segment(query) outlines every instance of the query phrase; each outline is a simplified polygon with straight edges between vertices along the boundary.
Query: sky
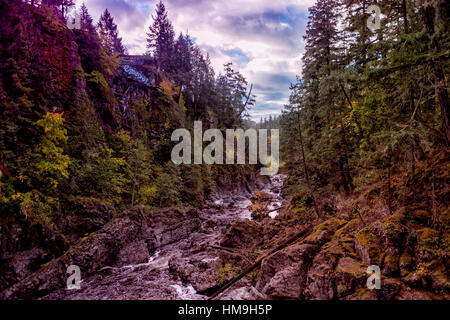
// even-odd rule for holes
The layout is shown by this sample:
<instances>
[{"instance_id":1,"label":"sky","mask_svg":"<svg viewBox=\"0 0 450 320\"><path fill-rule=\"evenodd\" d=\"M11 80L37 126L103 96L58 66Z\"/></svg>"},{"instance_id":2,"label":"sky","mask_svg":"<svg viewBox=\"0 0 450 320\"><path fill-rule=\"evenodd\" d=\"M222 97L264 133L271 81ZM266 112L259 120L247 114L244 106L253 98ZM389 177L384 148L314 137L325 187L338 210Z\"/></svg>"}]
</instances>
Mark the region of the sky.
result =
<instances>
[{"instance_id":1,"label":"sky","mask_svg":"<svg viewBox=\"0 0 450 320\"><path fill-rule=\"evenodd\" d=\"M301 57L304 50L303 36L305 32L308 14L308 8L314 4L315 0L165 0L164 3L176 33L189 33L199 47L209 54L216 74L222 73L224 63L232 62L253 86L253 93L256 97L256 103L250 113L252 120L259 121L261 117L280 114L289 97L289 87L301 70ZM110 11L118 25L120 34L130 54L143 54L146 50L146 34L153 20L156 4L160 0L77 0L77 6L84 2L96 22L106 8Z\"/></svg>"}]
</instances>

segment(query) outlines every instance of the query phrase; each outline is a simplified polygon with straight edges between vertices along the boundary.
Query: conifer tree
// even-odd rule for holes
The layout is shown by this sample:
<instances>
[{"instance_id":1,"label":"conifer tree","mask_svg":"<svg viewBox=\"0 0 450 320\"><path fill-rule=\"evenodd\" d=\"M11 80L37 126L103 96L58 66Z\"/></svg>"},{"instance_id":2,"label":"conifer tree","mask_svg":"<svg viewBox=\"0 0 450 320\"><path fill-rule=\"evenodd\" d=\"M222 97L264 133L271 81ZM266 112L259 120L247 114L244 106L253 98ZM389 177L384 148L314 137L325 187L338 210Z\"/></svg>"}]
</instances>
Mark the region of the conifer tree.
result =
<instances>
[{"instance_id":1,"label":"conifer tree","mask_svg":"<svg viewBox=\"0 0 450 320\"><path fill-rule=\"evenodd\" d=\"M118 37L118 32L117 25L114 21L114 19L109 12L107 8L101 16L97 26L98 32L102 43L108 55L121 54L125 54L125 49L122 43L122 38Z\"/></svg>"},{"instance_id":2,"label":"conifer tree","mask_svg":"<svg viewBox=\"0 0 450 320\"><path fill-rule=\"evenodd\" d=\"M156 10L156 16L153 16L153 24L149 28L147 43L148 53L152 54L158 60L161 70L169 73L172 70L171 61L174 51L174 41L175 33L172 24L168 18L168 14L164 4L161 0L157 5Z\"/></svg>"}]
</instances>

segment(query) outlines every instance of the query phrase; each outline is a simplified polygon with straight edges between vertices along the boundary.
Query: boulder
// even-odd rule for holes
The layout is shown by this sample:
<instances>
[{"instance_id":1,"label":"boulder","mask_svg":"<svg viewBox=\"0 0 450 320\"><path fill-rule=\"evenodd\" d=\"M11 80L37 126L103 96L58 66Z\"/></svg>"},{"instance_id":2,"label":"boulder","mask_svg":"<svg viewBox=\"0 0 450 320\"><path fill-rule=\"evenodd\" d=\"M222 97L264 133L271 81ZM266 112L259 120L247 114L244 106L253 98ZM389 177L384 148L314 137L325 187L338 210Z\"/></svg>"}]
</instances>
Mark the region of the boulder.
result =
<instances>
[{"instance_id":1,"label":"boulder","mask_svg":"<svg viewBox=\"0 0 450 320\"><path fill-rule=\"evenodd\" d=\"M385 253L385 249L380 237L376 234L374 228L369 226L362 229L356 234L354 242L355 248L363 264L367 266L372 265L378 265L381 269L383 262Z\"/></svg>"},{"instance_id":2,"label":"boulder","mask_svg":"<svg viewBox=\"0 0 450 320\"><path fill-rule=\"evenodd\" d=\"M258 223L254 221L235 221L227 231L224 239L221 243L222 247L241 248L252 248L262 240L263 236L263 227Z\"/></svg>"},{"instance_id":3,"label":"boulder","mask_svg":"<svg viewBox=\"0 0 450 320\"><path fill-rule=\"evenodd\" d=\"M259 273L257 277L256 288L257 290L262 291L266 285L270 280L277 273L286 267L292 262L288 255L286 252L280 251L268 257L262 261Z\"/></svg>"},{"instance_id":4,"label":"boulder","mask_svg":"<svg viewBox=\"0 0 450 320\"><path fill-rule=\"evenodd\" d=\"M308 271L306 285L303 295L305 299L312 300L330 300L335 298L334 285L334 280L335 278L334 271L331 264L326 263L315 263L312 268Z\"/></svg>"},{"instance_id":5,"label":"boulder","mask_svg":"<svg viewBox=\"0 0 450 320\"><path fill-rule=\"evenodd\" d=\"M344 257L339 260L335 272L335 279L337 295L340 299L348 295L353 294L356 290L360 288L364 288L366 283L367 277L364 266L355 260L349 257Z\"/></svg>"},{"instance_id":6,"label":"boulder","mask_svg":"<svg viewBox=\"0 0 450 320\"><path fill-rule=\"evenodd\" d=\"M179 276L183 282L190 283L199 294L205 294L212 293L220 287L219 277L218 274L219 264L217 260L213 259L192 260L187 258L186 259L179 257L172 257L169 261L169 271Z\"/></svg>"},{"instance_id":7,"label":"boulder","mask_svg":"<svg viewBox=\"0 0 450 320\"><path fill-rule=\"evenodd\" d=\"M291 265L285 268L278 272L272 277L267 285L263 288L263 293L272 299L300 299L304 288L306 280L305 276L308 270L307 268L307 264L303 262L299 262Z\"/></svg>"},{"instance_id":8,"label":"boulder","mask_svg":"<svg viewBox=\"0 0 450 320\"><path fill-rule=\"evenodd\" d=\"M335 267L343 256L345 256L345 250L340 244L338 240L333 240L322 246L321 251L315 256L310 269L307 274L307 280L306 287L304 291L304 296L306 299L323 300L333 299L337 297L336 282L336 276ZM340 273L341 278L345 276L343 270L346 265L342 264L348 260L344 260L341 264L343 268L340 269L341 275Z\"/></svg>"},{"instance_id":9,"label":"boulder","mask_svg":"<svg viewBox=\"0 0 450 320\"><path fill-rule=\"evenodd\" d=\"M257 289L273 299L279 299L283 298L290 299L299 299L306 283L306 274L314 256L317 250L316 245L306 244L300 244L296 243L281 251L275 253L262 262L256 285Z\"/></svg>"},{"instance_id":10,"label":"boulder","mask_svg":"<svg viewBox=\"0 0 450 320\"><path fill-rule=\"evenodd\" d=\"M336 218L331 218L322 223L315 227L313 231L305 240L306 243L312 244L320 246L331 240L332 237L339 227L340 227L347 222Z\"/></svg>"},{"instance_id":11,"label":"boulder","mask_svg":"<svg viewBox=\"0 0 450 320\"><path fill-rule=\"evenodd\" d=\"M87 198L79 197L81 198L76 198L68 202L64 208L65 214L60 216L60 218L56 222L58 226L69 239L71 243L75 243L79 239L84 237L88 234L95 232L105 225L116 213L114 207L111 203L93 198Z\"/></svg>"},{"instance_id":12,"label":"boulder","mask_svg":"<svg viewBox=\"0 0 450 320\"><path fill-rule=\"evenodd\" d=\"M239 288L230 290L219 296L218 300L267 300L267 297L256 289L256 288L249 286Z\"/></svg>"},{"instance_id":13,"label":"boulder","mask_svg":"<svg viewBox=\"0 0 450 320\"><path fill-rule=\"evenodd\" d=\"M127 265L134 265L148 262L150 257L149 250L147 244L144 240L140 240L142 241L133 242L124 246L124 247L118 254L116 258L116 266L121 267Z\"/></svg>"}]
</instances>

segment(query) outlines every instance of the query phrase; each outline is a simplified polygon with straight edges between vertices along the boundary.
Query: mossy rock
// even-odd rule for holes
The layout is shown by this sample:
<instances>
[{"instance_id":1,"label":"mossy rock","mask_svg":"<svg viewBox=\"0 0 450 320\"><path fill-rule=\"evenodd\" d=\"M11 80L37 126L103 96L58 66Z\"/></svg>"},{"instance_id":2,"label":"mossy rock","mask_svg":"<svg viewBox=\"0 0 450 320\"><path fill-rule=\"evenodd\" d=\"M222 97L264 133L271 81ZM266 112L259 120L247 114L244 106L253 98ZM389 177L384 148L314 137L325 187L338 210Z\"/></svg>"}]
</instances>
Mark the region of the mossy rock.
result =
<instances>
[{"instance_id":1,"label":"mossy rock","mask_svg":"<svg viewBox=\"0 0 450 320\"><path fill-rule=\"evenodd\" d=\"M430 211L424 210L416 210L414 211L408 212L406 215L406 219L408 219L410 221L418 223L424 225L428 223L432 218L432 214Z\"/></svg>"},{"instance_id":2,"label":"mossy rock","mask_svg":"<svg viewBox=\"0 0 450 320\"><path fill-rule=\"evenodd\" d=\"M431 247L435 246L438 243L439 239L439 232L433 229L429 228L424 228L417 231L419 244L424 246Z\"/></svg>"},{"instance_id":3,"label":"mossy rock","mask_svg":"<svg viewBox=\"0 0 450 320\"><path fill-rule=\"evenodd\" d=\"M335 235L340 238L343 237L348 237L352 235L360 229L363 225L360 218L354 218L347 223L337 231ZM352 240L353 242L353 237Z\"/></svg>"},{"instance_id":4,"label":"mossy rock","mask_svg":"<svg viewBox=\"0 0 450 320\"><path fill-rule=\"evenodd\" d=\"M220 284L222 284L230 280L239 273L240 269L240 267L236 267L228 263L223 266L217 269L217 278Z\"/></svg>"},{"instance_id":5,"label":"mossy rock","mask_svg":"<svg viewBox=\"0 0 450 320\"><path fill-rule=\"evenodd\" d=\"M396 253L388 252L385 256L384 261L383 272L382 270L383 275L390 276L397 276L399 273L399 257Z\"/></svg>"},{"instance_id":6,"label":"mossy rock","mask_svg":"<svg viewBox=\"0 0 450 320\"><path fill-rule=\"evenodd\" d=\"M306 243L314 244L320 246L327 242L331 240L332 237L336 231L339 227L346 223L346 221L335 218L331 218L320 224L315 227L312 234L309 235L305 240Z\"/></svg>"},{"instance_id":7,"label":"mossy rock","mask_svg":"<svg viewBox=\"0 0 450 320\"><path fill-rule=\"evenodd\" d=\"M382 224L382 230L386 246L390 247L397 248L401 247L404 243L404 240L408 233L405 227L397 223L391 221L387 221Z\"/></svg>"},{"instance_id":8,"label":"mossy rock","mask_svg":"<svg viewBox=\"0 0 450 320\"><path fill-rule=\"evenodd\" d=\"M400 275L402 277L406 276L412 269L412 265L414 261L412 255L407 252L403 252L400 257L399 259L399 263Z\"/></svg>"},{"instance_id":9,"label":"mossy rock","mask_svg":"<svg viewBox=\"0 0 450 320\"><path fill-rule=\"evenodd\" d=\"M235 221L231 226L226 233L225 238L222 242L221 245L225 247L244 248L250 248L257 244L262 239L263 235L263 227L258 223L254 221Z\"/></svg>"},{"instance_id":10,"label":"mossy rock","mask_svg":"<svg viewBox=\"0 0 450 320\"><path fill-rule=\"evenodd\" d=\"M332 240L324 245L323 247L322 245L322 251L326 256L339 258L345 255L345 252L343 248L337 240Z\"/></svg>"},{"instance_id":11,"label":"mossy rock","mask_svg":"<svg viewBox=\"0 0 450 320\"><path fill-rule=\"evenodd\" d=\"M356 252L354 247L353 238L350 238L350 241L346 241L342 242L339 239L339 243L343 250L344 250L345 254L353 258L357 258L358 256Z\"/></svg>"},{"instance_id":12,"label":"mossy rock","mask_svg":"<svg viewBox=\"0 0 450 320\"><path fill-rule=\"evenodd\" d=\"M337 294L340 299L351 294L355 292L359 288L363 288L365 282L367 277L364 267L360 263L353 259L349 257L344 257L339 260L335 271L336 277L336 284Z\"/></svg>"},{"instance_id":13,"label":"mossy rock","mask_svg":"<svg viewBox=\"0 0 450 320\"><path fill-rule=\"evenodd\" d=\"M436 259L429 262L421 262L417 264L416 269L405 277L402 278L403 281L410 285L414 287L423 289L432 290L435 292L448 292L450 289L450 284L445 266L440 259Z\"/></svg>"},{"instance_id":14,"label":"mossy rock","mask_svg":"<svg viewBox=\"0 0 450 320\"><path fill-rule=\"evenodd\" d=\"M374 228L371 226L367 226L358 232L355 237L355 247L356 251L360 257L361 261L367 266L372 265L376 265L381 268L383 263L384 257L385 247L381 241L380 236L376 234Z\"/></svg>"}]
</instances>

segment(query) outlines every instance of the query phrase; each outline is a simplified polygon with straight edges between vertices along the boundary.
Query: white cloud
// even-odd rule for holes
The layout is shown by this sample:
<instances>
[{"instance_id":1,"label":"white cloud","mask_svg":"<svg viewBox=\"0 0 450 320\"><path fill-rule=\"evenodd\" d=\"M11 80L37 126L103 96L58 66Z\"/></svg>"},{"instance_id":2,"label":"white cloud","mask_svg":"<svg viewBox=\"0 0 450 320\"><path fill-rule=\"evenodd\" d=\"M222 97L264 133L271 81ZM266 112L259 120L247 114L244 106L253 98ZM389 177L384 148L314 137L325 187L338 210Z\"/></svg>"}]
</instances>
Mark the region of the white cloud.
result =
<instances>
[{"instance_id":1,"label":"white cloud","mask_svg":"<svg viewBox=\"0 0 450 320\"><path fill-rule=\"evenodd\" d=\"M176 32L189 33L199 46L210 54L212 64L217 74L222 71L224 63L232 61L239 66L239 70L255 87L254 92L257 96L257 103L251 114L254 121L262 115L279 113L288 100L289 92L289 81L294 81L296 74L300 73L300 60L303 49L302 40L306 24L307 8L314 4L315 0L215 0L166 0L165 3ZM146 34L151 23L157 0L83 0L96 21L106 7L115 18L125 45L129 47L132 54L140 54L146 51ZM247 56L249 61L240 61L242 57L229 55L228 51L239 50Z\"/></svg>"}]
</instances>

